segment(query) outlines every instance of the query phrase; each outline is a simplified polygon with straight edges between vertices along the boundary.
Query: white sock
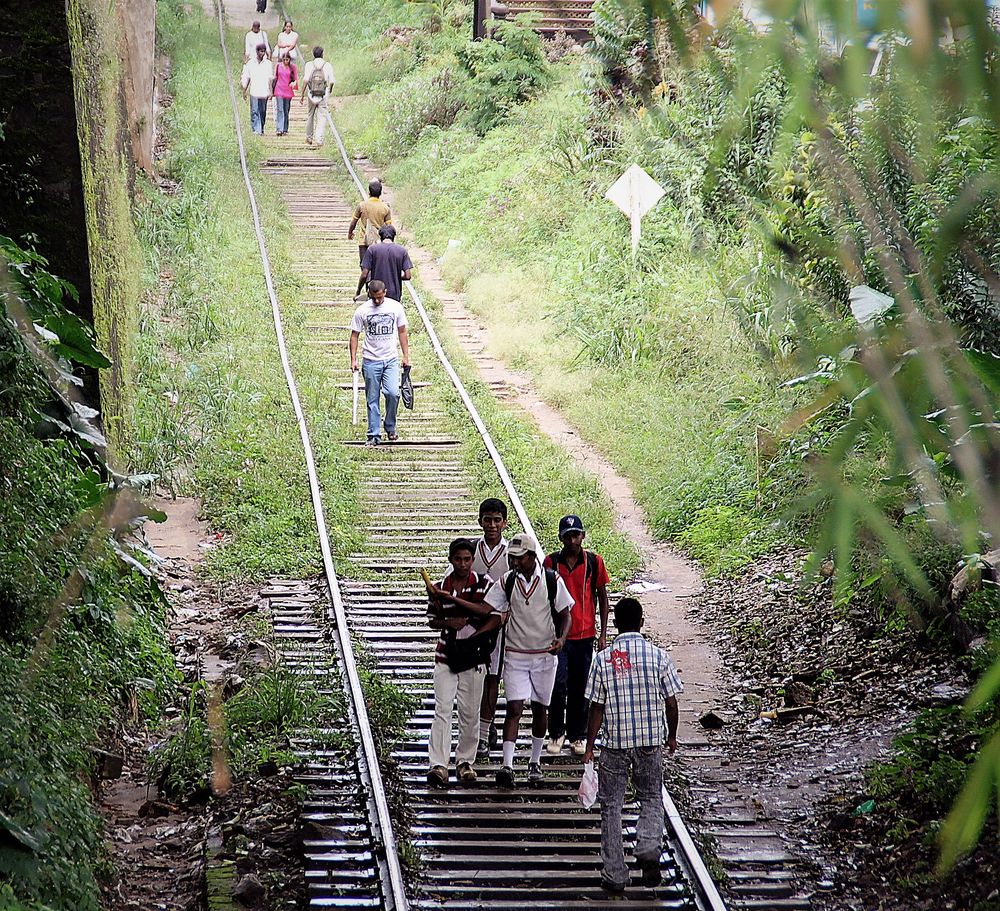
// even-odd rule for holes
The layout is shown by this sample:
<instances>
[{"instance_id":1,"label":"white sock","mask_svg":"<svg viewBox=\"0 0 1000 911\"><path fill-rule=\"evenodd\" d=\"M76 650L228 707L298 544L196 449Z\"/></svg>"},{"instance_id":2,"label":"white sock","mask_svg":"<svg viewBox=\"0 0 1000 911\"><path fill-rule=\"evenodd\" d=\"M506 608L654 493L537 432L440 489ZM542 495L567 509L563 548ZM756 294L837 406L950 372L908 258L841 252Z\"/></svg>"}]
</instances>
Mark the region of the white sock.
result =
<instances>
[{"instance_id":1,"label":"white sock","mask_svg":"<svg viewBox=\"0 0 1000 911\"><path fill-rule=\"evenodd\" d=\"M503 765L512 768L514 759L515 747L515 742L505 740L502 745L503 757Z\"/></svg>"},{"instance_id":2,"label":"white sock","mask_svg":"<svg viewBox=\"0 0 1000 911\"><path fill-rule=\"evenodd\" d=\"M479 732L480 740L487 741L489 737L490 722L481 720L480 725Z\"/></svg>"},{"instance_id":3,"label":"white sock","mask_svg":"<svg viewBox=\"0 0 1000 911\"><path fill-rule=\"evenodd\" d=\"M532 736L531 759L529 760L533 763L538 763L540 760L545 740L545 737L538 737Z\"/></svg>"}]
</instances>

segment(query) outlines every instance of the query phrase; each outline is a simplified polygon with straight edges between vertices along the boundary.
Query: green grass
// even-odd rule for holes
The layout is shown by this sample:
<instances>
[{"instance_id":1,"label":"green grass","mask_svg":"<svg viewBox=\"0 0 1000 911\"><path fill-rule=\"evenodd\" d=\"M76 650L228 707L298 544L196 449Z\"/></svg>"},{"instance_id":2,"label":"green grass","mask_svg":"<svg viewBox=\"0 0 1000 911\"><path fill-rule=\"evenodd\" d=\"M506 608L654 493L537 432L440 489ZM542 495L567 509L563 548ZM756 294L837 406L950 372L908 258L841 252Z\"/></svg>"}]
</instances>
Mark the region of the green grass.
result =
<instances>
[{"instance_id":1,"label":"green grass","mask_svg":"<svg viewBox=\"0 0 1000 911\"><path fill-rule=\"evenodd\" d=\"M164 275L159 302L152 293L144 312L137 403L138 444L133 454L133 467L158 473L176 492L201 496L205 515L224 542L208 554L205 571L220 578L260 579L274 575L304 575L318 570L319 551L300 440L277 353L272 320L234 138L226 81L214 20L198 15L182 15L178 4L161 7L160 28L173 60L168 131L171 150L164 170L180 187L171 197L147 187L141 222L146 243L150 289ZM341 391L327 377L321 358L305 345L304 313L298 302L302 286L291 267L292 230L274 185L256 174L264 150L248 141L248 154L299 390L310 415L310 425L334 550L350 551L356 492L351 464L336 445L346 412Z\"/></svg>"}]
</instances>

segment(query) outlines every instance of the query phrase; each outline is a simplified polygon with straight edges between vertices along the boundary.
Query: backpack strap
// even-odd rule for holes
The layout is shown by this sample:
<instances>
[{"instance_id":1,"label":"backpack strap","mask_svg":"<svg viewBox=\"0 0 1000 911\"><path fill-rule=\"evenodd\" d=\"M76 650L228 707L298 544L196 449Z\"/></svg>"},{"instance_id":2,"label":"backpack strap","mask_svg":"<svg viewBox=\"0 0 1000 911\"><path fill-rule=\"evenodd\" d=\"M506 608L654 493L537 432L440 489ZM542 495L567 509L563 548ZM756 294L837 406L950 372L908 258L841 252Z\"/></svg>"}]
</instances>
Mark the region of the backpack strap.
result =
<instances>
[{"instance_id":1,"label":"backpack strap","mask_svg":"<svg viewBox=\"0 0 1000 911\"><path fill-rule=\"evenodd\" d=\"M544 571L550 609L555 613L555 600L557 589L557 583L558 579L556 571L550 568L545 568Z\"/></svg>"},{"instance_id":2,"label":"backpack strap","mask_svg":"<svg viewBox=\"0 0 1000 911\"><path fill-rule=\"evenodd\" d=\"M503 580L503 588L508 604L510 603L516 579L516 572L510 569Z\"/></svg>"},{"instance_id":3,"label":"backpack strap","mask_svg":"<svg viewBox=\"0 0 1000 911\"><path fill-rule=\"evenodd\" d=\"M589 551L585 551L586 567L586 572L590 579L590 584L595 608L597 603L598 583L597 584L598 572L598 563L596 553Z\"/></svg>"}]
</instances>

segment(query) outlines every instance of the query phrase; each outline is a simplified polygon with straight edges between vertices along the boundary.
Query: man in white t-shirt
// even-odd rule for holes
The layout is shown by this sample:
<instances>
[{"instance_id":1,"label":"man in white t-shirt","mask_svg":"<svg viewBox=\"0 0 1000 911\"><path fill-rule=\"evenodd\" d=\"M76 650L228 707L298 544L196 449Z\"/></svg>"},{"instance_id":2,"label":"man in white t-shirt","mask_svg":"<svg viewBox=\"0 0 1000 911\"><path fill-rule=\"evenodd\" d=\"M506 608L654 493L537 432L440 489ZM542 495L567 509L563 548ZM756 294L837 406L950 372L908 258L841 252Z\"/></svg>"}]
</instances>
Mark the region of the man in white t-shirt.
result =
<instances>
[{"instance_id":1,"label":"man in white t-shirt","mask_svg":"<svg viewBox=\"0 0 1000 911\"><path fill-rule=\"evenodd\" d=\"M306 64L300 77L301 90L300 105L308 102L306 122L306 144L313 147L322 147L327 115L327 100L335 81L332 66L323 59L324 48L317 46L313 48L313 59Z\"/></svg>"},{"instance_id":2,"label":"man in white t-shirt","mask_svg":"<svg viewBox=\"0 0 1000 911\"><path fill-rule=\"evenodd\" d=\"M245 62L253 60L256 55L256 50L259 45L264 45L266 50L266 56L271 57L271 49L268 38L267 33L261 29L261 24L259 20L254 20L249 31L245 34Z\"/></svg>"},{"instance_id":3,"label":"man in white t-shirt","mask_svg":"<svg viewBox=\"0 0 1000 911\"><path fill-rule=\"evenodd\" d=\"M506 615L505 633L506 639L502 671L507 703L504 731L502 765L495 776L499 788L511 789L515 787L513 763L518 729L525 701L530 699L532 716L532 744L528 770L529 785L538 785L544 780L540 760L547 728L547 710L555 680L558 653L564 645L571 626L570 609L575 602L557 572L542 567L544 554L533 536L523 532L511 537L507 552L512 569L503 575L487 594L486 602Z\"/></svg>"},{"instance_id":4,"label":"man in white t-shirt","mask_svg":"<svg viewBox=\"0 0 1000 911\"><path fill-rule=\"evenodd\" d=\"M361 370L365 384L368 418L366 446L378 445L381 439L382 418L380 411L380 392L385 397L385 415L384 426L387 438L391 443L399 439L396 430L396 417L400 396L400 363L397 351L397 342L402 351L402 367L410 367L406 314L400 303L387 298L384 282L374 280L369 283L369 300L356 309L351 322L350 353L352 371L358 371L358 341L361 334L365 336L362 351Z\"/></svg>"},{"instance_id":5,"label":"man in white t-shirt","mask_svg":"<svg viewBox=\"0 0 1000 911\"><path fill-rule=\"evenodd\" d=\"M245 63L241 76L241 84L245 101L249 93L252 131L256 134L263 135L266 118L268 102L273 92L274 71L272 62L266 57L264 44L256 48L255 59Z\"/></svg>"}]
</instances>

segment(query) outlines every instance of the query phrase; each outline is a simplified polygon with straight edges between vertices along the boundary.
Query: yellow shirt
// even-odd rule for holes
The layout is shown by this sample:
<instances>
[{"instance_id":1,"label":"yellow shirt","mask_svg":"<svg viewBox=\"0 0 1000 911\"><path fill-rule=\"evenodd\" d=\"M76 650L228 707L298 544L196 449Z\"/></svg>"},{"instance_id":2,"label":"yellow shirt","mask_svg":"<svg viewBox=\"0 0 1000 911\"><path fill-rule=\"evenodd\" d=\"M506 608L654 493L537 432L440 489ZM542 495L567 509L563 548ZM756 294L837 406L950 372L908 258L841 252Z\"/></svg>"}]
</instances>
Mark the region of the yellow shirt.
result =
<instances>
[{"instance_id":1,"label":"yellow shirt","mask_svg":"<svg viewBox=\"0 0 1000 911\"><path fill-rule=\"evenodd\" d=\"M373 225L376 230L380 228L385 224L391 222L391 216L389 206L376 197L370 197L367 201L358 205L354 213L354 218L358 219L357 234L359 245L364 246L369 244L365 237L369 222Z\"/></svg>"}]
</instances>

